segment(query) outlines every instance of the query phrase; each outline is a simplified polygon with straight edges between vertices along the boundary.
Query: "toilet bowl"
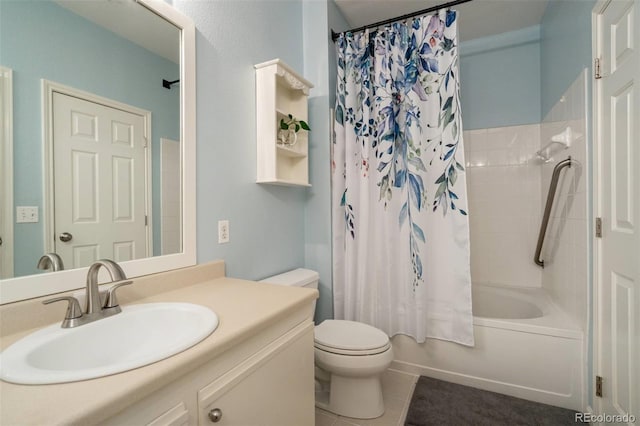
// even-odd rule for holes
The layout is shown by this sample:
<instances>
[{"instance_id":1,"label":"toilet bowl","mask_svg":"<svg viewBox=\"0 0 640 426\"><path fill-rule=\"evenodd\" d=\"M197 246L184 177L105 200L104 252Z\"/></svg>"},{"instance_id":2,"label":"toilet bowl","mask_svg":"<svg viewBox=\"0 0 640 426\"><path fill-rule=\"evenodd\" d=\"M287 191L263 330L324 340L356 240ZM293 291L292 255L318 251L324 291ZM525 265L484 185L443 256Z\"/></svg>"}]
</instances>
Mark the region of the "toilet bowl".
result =
<instances>
[{"instance_id":1,"label":"toilet bowl","mask_svg":"<svg viewBox=\"0 0 640 426\"><path fill-rule=\"evenodd\" d=\"M381 416L384 412L384 403L382 394L381 375L388 367L393 359L393 351L387 335L375 327L359 322L340 320L326 320L314 328L314 352L316 368L316 406L339 415L355 418L367 419ZM267 278L261 281L274 284L300 286L317 289L319 276L317 272L305 269L297 269L282 274Z\"/></svg>"},{"instance_id":2,"label":"toilet bowl","mask_svg":"<svg viewBox=\"0 0 640 426\"><path fill-rule=\"evenodd\" d=\"M380 376L389 366L393 358L393 352L387 335L374 327L358 322L339 320L326 320L315 328L315 362L317 367L328 374L323 377L316 375L322 387L316 394L316 406L343 416L366 419L378 417L384 413L384 406Z\"/></svg>"}]
</instances>

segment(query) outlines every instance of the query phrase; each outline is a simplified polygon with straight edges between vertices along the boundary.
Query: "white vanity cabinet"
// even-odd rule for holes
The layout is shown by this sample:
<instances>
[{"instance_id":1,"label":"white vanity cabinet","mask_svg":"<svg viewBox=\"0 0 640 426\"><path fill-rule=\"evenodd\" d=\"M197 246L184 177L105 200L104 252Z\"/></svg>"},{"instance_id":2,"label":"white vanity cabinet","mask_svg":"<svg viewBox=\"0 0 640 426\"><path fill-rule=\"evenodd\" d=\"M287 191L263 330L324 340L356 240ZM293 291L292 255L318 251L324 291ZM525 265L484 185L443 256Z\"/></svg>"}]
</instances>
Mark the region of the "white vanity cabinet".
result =
<instances>
[{"instance_id":1,"label":"white vanity cabinet","mask_svg":"<svg viewBox=\"0 0 640 426\"><path fill-rule=\"evenodd\" d=\"M313 381L313 353L310 358L306 353L308 348L313 346L313 329L310 334L300 334L291 337L287 343L274 342L198 392L198 423L202 425L212 422L221 425L313 425L314 420ZM305 398L300 397L305 394L312 395L311 405ZM213 422L221 413L220 420Z\"/></svg>"},{"instance_id":2,"label":"white vanity cabinet","mask_svg":"<svg viewBox=\"0 0 640 426\"><path fill-rule=\"evenodd\" d=\"M301 426L314 424L314 391L313 324L310 318L292 328L282 321L206 363L104 422L103 425L121 425L126 424L162 426L202 425L267 426Z\"/></svg>"}]
</instances>

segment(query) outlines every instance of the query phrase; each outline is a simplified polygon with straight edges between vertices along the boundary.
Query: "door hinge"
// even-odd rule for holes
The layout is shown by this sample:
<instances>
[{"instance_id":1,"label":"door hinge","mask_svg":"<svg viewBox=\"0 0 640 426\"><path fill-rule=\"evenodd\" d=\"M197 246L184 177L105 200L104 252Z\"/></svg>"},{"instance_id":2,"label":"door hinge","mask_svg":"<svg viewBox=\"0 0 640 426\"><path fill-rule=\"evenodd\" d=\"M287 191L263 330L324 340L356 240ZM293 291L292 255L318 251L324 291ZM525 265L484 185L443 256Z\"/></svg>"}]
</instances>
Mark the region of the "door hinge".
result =
<instances>
[{"instance_id":1,"label":"door hinge","mask_svg":"<svg viewBox=\"0 0 640 426\"><path fill-rule=\"evenodd\" d=\"M600 217L596 217L595 220L595 234L596 238L602 238L602 220Z\"/></svg>"},{"instance_id":2,"label":"door hinge","mask_svg":"<svg viewBox=\"0 0 640 426\"><path fill-rule=\"evenodd\" d=\"M148 217L149 216L145 215L145 226L148 226Z\"/></svg>"},{"instance_id":3,"label":"door hinge","mask_svg":"<svg viewBox=\"0 0 640 426\"><path fill-rule=\"evenodd\" d=\"M596 386L595 393L597 397L602 397L602 384L603 380L601 376L596 376Z\"/></svg>"},{"instance_id":4,"label":"door hinge","mask_svg":"<svg viewBox=\"0 0 640 426\"><path fill-rule=\"evenodd\" d=\"M601 69L601 59L599 58L595 58L594 65L594 75L595 79L600 79L602 78Z\"/></svg>"}]
</instances>

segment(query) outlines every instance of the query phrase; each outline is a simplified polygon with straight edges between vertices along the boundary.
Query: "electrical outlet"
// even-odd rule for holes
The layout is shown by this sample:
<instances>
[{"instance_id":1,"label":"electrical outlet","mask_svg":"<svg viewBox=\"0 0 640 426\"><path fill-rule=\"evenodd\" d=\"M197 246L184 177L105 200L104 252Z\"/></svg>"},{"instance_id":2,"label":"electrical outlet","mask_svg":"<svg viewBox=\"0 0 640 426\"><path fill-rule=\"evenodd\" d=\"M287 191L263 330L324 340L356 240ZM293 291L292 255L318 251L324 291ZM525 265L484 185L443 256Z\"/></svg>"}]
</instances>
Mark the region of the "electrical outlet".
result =
<instances>
[{"instance_id":1,"label":"electrical outlet","mask_svg":"<svg viewBox=\"0 0 640 426\"><path fill-rule=\"evenodd\" d=\"M39 221L38 208L37 206L16 206L16 223L36 223Z\"/></svg>"},{"instance_id":2,"label":"electrical outlet","mask_svg":"<svg viewBox=\"0 0 640 426\"><path fill-rule=\"evenodd\" d=\"M230 241L229 228L229 221L227 220L220 220L222 221L218 221L218 244L227 243Z\"/></svg>"}]
</instances>

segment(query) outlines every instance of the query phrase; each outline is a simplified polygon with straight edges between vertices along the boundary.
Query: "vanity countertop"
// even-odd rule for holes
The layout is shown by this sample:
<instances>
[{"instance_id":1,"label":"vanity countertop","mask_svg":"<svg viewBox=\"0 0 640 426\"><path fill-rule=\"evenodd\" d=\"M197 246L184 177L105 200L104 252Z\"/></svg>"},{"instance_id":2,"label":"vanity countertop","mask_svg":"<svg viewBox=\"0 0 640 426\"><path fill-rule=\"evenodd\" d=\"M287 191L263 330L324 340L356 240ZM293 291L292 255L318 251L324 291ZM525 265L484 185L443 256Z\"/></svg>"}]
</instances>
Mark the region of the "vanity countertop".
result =
<instances>
[{"instance_id":1,"label":"vanity countertop","mask_svg":"<svg viewBox=\"0 0 640 426\"><path fill-rule=\"evenodd\" d=\"M310 302L318 296L317 290L280 286L224 277L224 265L221 261L135 279L133 285L121 290L121 305L158 302L186 302L199 304L210 308L218 314L220 323L217 329L208 337L196 345L174 356L143 367L106 377L72 383L45 385L18 385L0 381L0 425L52 424L92 424L99 423L209 361L276 322L308 305L308 315L312 315ZM44 325L61 321L64 315L64 308L40 305L42 298L0 307L0 320L3 324L0 345L1 350Z\"/></svg>"}]
</instances>

